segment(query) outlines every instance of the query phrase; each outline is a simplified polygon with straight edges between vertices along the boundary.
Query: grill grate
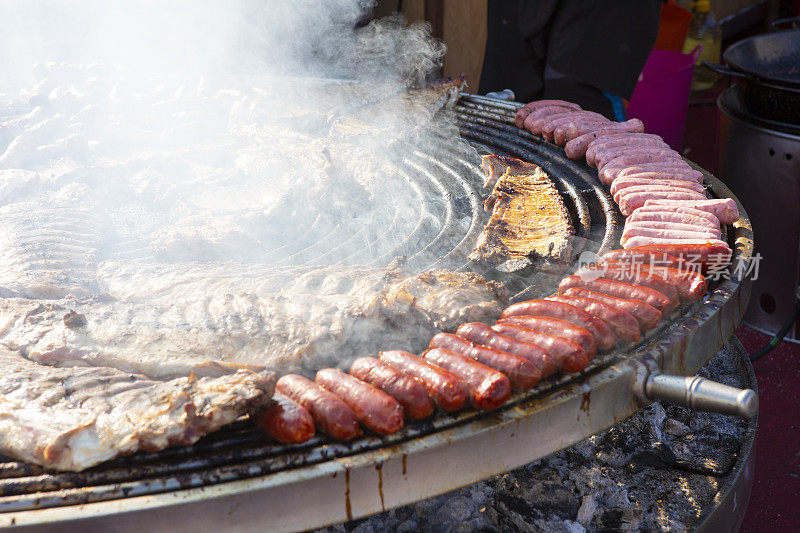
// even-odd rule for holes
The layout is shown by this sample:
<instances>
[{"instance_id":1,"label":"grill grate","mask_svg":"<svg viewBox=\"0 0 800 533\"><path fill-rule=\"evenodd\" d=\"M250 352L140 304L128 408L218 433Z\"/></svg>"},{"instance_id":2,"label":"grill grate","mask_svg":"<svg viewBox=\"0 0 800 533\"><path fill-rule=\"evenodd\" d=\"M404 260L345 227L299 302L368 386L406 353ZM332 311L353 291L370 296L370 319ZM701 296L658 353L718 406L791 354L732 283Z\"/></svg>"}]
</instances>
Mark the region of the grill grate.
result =
<instances>
[{"instance_id":1,"label":"grill grate","mask_svg":"<svg viewBox=\"0 0 800 533\"><path fill-rule=\"evenodd\" d=\"M105 463L80 473L52 473L39 467L9 460L0 462L0 513L90 503L205 486L270 474L402 443L454 426L491 418L492 414L467 410L452 414L441 414L431 420L410 424L398 433L387 437L367 436L345 445L319 436L302 445L289 446L274 444L248 420L241 420L189 447L170 448L157 453L139 453ZM442 133L436 145L419 148L403 162L402 171L420 203L419 220L401 242L376 259L374 264L384 264L397 255L406 255L413 268L438 267L456 269L475 268L466 260L487 218L481 206L483 172ZM513 117L518 105L464 94L454 110L460 133L480 153L510 155L540 164L551 176L564 197L580 237L591 241L601 252L615 247L621 230L621 214L585 164L568 160L561 149L513 127ZM509 408L583 380L585 376L620 361L626 354L614 352L596 359L584 373L547 380L529 392L516 394L504 408ZM552 292L553 274L527 272L504 278L500 272L487 271L483 274L503 280L518 300ZM313 262L325 257L328 261L338 250L312 246L294 251L295 258ZM668 328L668 324L648 334L639 344L647 343ZM419 243L419 238L438 224L439 230L432 239ZM359 260L357 256L345 253L336 259L343 264ZM457 244L442 250L443 242ZM439 197L443 202L429 201Z\"/></svg>"}]
</instances>

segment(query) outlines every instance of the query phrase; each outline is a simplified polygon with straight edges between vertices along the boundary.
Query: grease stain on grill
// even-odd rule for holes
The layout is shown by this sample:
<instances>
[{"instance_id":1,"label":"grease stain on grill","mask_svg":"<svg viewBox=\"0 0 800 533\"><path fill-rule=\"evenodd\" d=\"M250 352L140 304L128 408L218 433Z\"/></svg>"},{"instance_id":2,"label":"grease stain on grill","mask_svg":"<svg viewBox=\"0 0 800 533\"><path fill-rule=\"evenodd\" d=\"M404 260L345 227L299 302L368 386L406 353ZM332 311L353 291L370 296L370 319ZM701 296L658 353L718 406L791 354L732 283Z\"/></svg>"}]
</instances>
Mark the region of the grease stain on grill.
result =
<instances>
[{"instance_id":1,"label":"grease stain on grill","mask_svg":"<svg viewBox=\"0 0 800 533\"><path fill-rule=\"evenodd\" d=\"M382 473L383 463L381 461L375 465L375 468L378 473L378 490L380 498L381 504L381 508L384 512L386 509L384 500L383 485L383 478Z\"/></svg>"},{"instance_id":2,"label":"grease stain on grill","mask_svg":"<svg viewBox=\"0 0 800 533\"><path fill-rule=\"evenodd\" d=\"M346 485L345 494L345 505L346 515L348 520L352 520L353 518L350 496L350 469L346 467L345 472L345 481Z\"/></svg>"},{"instance_id":3,"label":"grease stain on grill","mask_svg":"<svg viewBox=\"0 0 800 533\"><path fill-rule=\"evenodd\" d=\"M580 410L584 412L588 415L590 410L591 398L591 390L590 390L583 393L581 402L580 406Z\"/></svg>"}]
</instances>

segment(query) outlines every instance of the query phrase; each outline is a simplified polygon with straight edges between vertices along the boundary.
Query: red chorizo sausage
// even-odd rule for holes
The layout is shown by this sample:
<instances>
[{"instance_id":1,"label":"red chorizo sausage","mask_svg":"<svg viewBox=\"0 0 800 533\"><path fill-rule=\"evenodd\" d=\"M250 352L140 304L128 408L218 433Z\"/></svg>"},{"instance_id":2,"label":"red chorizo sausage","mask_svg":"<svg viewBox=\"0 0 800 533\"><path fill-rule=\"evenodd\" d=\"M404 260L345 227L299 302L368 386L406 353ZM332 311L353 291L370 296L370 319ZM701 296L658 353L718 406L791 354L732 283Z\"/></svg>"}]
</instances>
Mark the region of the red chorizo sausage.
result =
<instances>
[{"instance_id":1,"label":"red chorizo sausage","mask_svg":"<svg viewBox=\"0 0 800 533\"><path fill-rule=\"evenodd\" d=\"M559 284L559 294L564 294L569 288L582 288L618 298L637 300L644 302L654 307L663 313L669 313L676 305L665 295L651 288L603 278L591 279L576 275L564 277Z\"/></svg>"},{"instance_id":2,"label":"red chorizo sausage","mask_svg":"<svg viewBox=\"0 0 800 533\"><path fill-rule=\"evenodd\" d=\"M503 318L497 323L515 324L545 333L570 340L580 345L584 352L590 360L593 359L597 351L597 342L595 337L591 332L584 328L567 321L561 319L544 316L525 316Z\"/></svg>"},{"instance_id":3,"label":"red chorizo sausage","mask_svg":"<svg viewBox=\"0 0 800 533\"><path fill-rule=\"evenodd\" d=\"M315 382L322 387L337 395L351 408L363 425L375 432L383 435L395 433L403 427L403 408L395 399L378 389L352 376L334 368L321 369L316 373Z\"/></svg>"},{"instance_id":4,"label":"red chorizo sausage","mask_svg":"<svg viewBox=\"0 0 800 533\"><path fill-rule=\"evenodd\" d=\"M412 377L405 374L389 364L372 357L363 357L354 361L350 369L351 375L377 388L390 395L402 405L405 417L412 419L423 419L433 414L435 407L433 402L423 384Z\"/></svg>"},{"instance_id":5,"label":"red chorizo sausage","mask_svg":"<svg viewBox=\"0 0 800 533\"><path fill-rule=\"evenodd\" d=\"M699 273L697 268L676 268L656 266L651 266L647 264L630 264L606 262L607 273L613 275L617 268L621 272L620 276L636 276L637 280L645 279L654 282L666 283L675 288L680 298L689 301L698 301L707 290L707 284L703 275Z\"/></svg>"},{"instance_id":6,"label":"red chorizo sausage","mask_svg":"<svg viewBox=\"0 0 800 533\"><path fill-rule=\"evenodd\" d=\"M719 267L727 265L730 261L731 255L731 251L725 242L719 243L694 243L690 244L670 243L632 247L627 251L641 253L647 253L666 254L670 256L678 257L688 263L700 265L704 271L710 267Z\"/></svg>"},{"instance_id":7,"label":"red chorizo sausage","mask_svg":"<svg viewBox=\"0 0 800 533\"><path fill-rule=\"evenodd\" d=\"M602 351L610 350L616 344L616 338L613 331L606 322L578 307L562 302L540 299L521 302L511 305L503 311L502 318L507 318L519 316L529 316L550 317L563 320L584 328L591 332L596 339L598 348Z\"/></svg>"},{"instance_id":8,"label":"red chorizo sausage","mask_svg":"<svg viewBox=\"0 0 800 533\"><path fill-rule=\"evenodd\" d=\"M481 410L492 410L501 406L510 397L511 387L509 379L502 373L468 357L439 348L433 348L423 353L423 358L432 364L456 374L466 382L469 387L473 406Z\"/></svg>"},{"instance_id":9,"label":"red chorizo sausage","mask_svg":"<svg viewBox=\"0 0 800 533\"><path fill-rule=\"evenodd\" d=\"M502 334L522 342L535 343L543 347L554 356L560 369L566 372L575 372L583 370L588 364L589 358L578 344L565 338L555 336L514 324L499 323L491 328Z\"/></svg>"},{"instance_id":10,"label":"red chorizo sausage","mask_svg":"<svg viewBox=\"0 0 800 533\"><path fill-rule=\"evenodd\" d=\"M565 303L579 307L591 314L596 316L608 324L613 330L619 340L637 342L640 338L640 332L638 322L631 314L625 311L609 305L596 299L575 297L557 296L550 296L545 299Z\"/></svg>"},{"instance_id":11,"label":"red chorizo sausage","mask_svg":"<svg viewBox=\"0 0 800 533\"><path fill-rule=\"evenodd\" d=\"M602 302L627 312L634 316L637 321L642 332L647 331L656 327L661 319L662 314L658 309L644 302L638 300L618 298L601 293L581 288L570 288L564 292L564 296L571 296L591 298Z\"/></svg>"},{"instance_id":12,"label":"red chorizo sausage","mask_svg":"<svg viewBox=\"0 0 800 533\"><path fill-rule=\"evenodd\" d=\"M279 393L275 393L272 398L272 403L262 410L255 414L254 419L255 423L274 439L282 443L295 444L306 442L315 435L315 426L313 418L309 412L299 404Z\"/></svg>"},{"instance_id":13,"label":"red chorizo sausage","mask_svg":"<svg viewBox=\"0 0 800 533\"><path fill-rule=\"evenodd\" d=\"M299 404L309 412L313 418L316 425L320 430L337 439L347 441L359 436L361 432L358 419L353 411L336 395L320 387L310 380L297 374L288 374L281 377L276 384L276 390Z\"/></svg>"},{"instance_id":14,"label":"red chorizo sausage","mask_svg":"<svg viewBox=\"0 0 800 533\"><path fill-rule=\"evenodd\" d=\"M669 282L664 278L653 274L648 270L641 268L641 265L619 262L610 262L606 261L599 265L588 265L583 267L575 273L579 275L598 275L603 278L651 288L665 295L670 301L672 306L675 307L679 304L679 294L676 285Z\"/></svg>"},{"instance_id":15,"label":"red chorizo sausage","mask_svg":"<svg viewBox=\"0 0 800 533\"><path fill-rule=\"evenodd\" d=\"M458 335L464 339L492 349L522 357L534 364L539 371L541 379L550 376L557 370L558 366L556 359L543 347L532 343L523 343L499 334L486 325L478 323L470 323L469 327L459 328ZM449 342L449 346L439 346L451 351L455 351L477 359L478 354L467 353L468 347L460 343L455 339L440 334L433 338L442 343ZM431 348L435 341L431 340ZM488 353L481 357L489 357Z\"/></svg>"},{"instance_id":16,"label":"red chorizo sausage","mask_svg":"<svg viewBox=\"0 0 800 533\"><path fill-rule=\"evenodd\" d=\"M621 262L637 264L661 266L676 268L685 268L687 263L684 259L667 254L659 251L648 249L643 250L635 249L619 249L609 251L602 256L603 261L610 262Z\"/></svg>"},{"instance_id":17,"label":"red chorizo sausage","mask_svg":"<svg viewBox=\"0 0 800 533\"><path fill-rule=\"evenodd\" d=\"M446 370L430 365L421 358L408 352L399 350L380 351L379 359L422 383L438 407L445 411L454 411L463 407L470 398L470 391L468 386L461 378Z\"/></svg>"},{"instance_id":18,"label":"red chorizo sausage","mask_svg":"<svg viewBox=\"0 0 800 533\"><path fill-rule=\"evenodd\" d=\"M430 343L431 348L439 347L455 353L459 353L495 369L500 371L508 377L514 390L526 390L532 388L541 378L541 373L538 367L531 361L524 357L482 345L472 339L481 337L480 333L473 333L489 327L481 323L482 328L469 323L458 327L458 336L445 333L440 333L433 337ZM508 338L509 344L513 344L513 340Z\"/></svg>"}]
</instances>

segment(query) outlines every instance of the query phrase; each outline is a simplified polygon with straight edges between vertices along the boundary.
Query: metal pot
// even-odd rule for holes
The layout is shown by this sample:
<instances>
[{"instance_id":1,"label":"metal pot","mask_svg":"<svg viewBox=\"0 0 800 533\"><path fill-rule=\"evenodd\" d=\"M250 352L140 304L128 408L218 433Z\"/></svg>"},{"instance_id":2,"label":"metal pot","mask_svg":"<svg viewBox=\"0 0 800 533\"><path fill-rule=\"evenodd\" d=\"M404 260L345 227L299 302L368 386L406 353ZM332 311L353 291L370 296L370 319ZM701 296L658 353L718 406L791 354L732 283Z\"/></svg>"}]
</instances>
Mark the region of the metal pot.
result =
<instances>
[{"instance_id":1,"label":"metal pot","mask_svg":"<svg viewBox=\"0 0 800 533\"><path fill-rule=\"evenodd\" d=\"M759 117L785 123L800 124L800 30L796 29L751 37L738 42L728 48L723 55L726 66L703 62L704 66L721 75L735 78L741 87L742 101L746 112ZM775 24L790 22L796 25L799 19L783 19Z\"/></svg>"}]
</instances>

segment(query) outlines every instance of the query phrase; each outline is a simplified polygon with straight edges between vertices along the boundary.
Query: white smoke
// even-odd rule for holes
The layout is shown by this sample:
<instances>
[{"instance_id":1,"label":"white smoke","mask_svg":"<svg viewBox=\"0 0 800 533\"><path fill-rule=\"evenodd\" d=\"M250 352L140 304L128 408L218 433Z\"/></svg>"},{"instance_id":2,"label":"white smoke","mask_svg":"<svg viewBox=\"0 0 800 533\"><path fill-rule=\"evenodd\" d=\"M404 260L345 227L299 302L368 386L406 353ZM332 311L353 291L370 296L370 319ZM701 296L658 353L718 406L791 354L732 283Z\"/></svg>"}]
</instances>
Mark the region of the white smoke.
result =
<instances>
[{"instance_id":1,"label":"white smoke","mask_svg":"<svg viewBox=\"0 0 800 533\"><path fill-rule=\"evenodd\" d=\"M0 180L16 183L24 171L28 186L0 187L0 206L27 202L42 210L70 199L105 222L96 260L160 261L230 260L283 264L387 264L424 218L432 236L437 234L439 221L420 210L425 192L410 187L395 165L414 149L413 142L434 128L455 134L447 120L432 125L434 104L399 98L409 86L420 86L441 63L445 45L431 38L427 24L406 25L400 17L361 24L373 5L361 0L219 1L44 1L0 3L0 29L5 44L0 49L0 165ZM417 244L427 237L416 234Z\"/></svg>"}]
</instances>

